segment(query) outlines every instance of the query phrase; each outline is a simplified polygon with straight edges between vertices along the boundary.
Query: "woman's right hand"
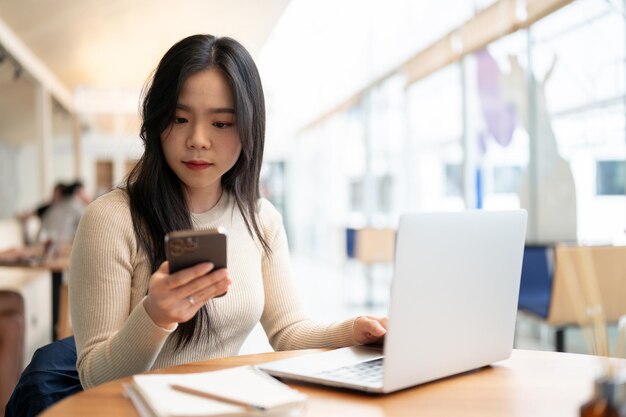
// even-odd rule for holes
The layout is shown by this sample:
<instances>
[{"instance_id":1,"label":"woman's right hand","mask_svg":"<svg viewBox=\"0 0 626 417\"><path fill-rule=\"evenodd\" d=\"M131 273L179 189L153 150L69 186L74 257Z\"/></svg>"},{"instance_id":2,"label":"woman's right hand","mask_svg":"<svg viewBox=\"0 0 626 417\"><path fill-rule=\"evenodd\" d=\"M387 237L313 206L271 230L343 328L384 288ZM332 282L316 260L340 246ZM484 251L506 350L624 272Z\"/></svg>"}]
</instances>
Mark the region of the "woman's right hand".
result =
<instances>
[{"instance_id":1,"label":"woman's right hand","mask_svg":"<svg viewBox=\"0 0 626 417\"><path fill-rule=\"evenodd\" d=\"M224 268L213 271L214 264L205 262L169 275L169 265L168 261L162 263L158 270L151 276L148 294L144 302L144 306L148 314L157 325L165 329L171 330L175 328L177 324L190 320L196 313L209 300L226 292L232 282L228 276L228 270Z\"/></svg>"}]
</instances>

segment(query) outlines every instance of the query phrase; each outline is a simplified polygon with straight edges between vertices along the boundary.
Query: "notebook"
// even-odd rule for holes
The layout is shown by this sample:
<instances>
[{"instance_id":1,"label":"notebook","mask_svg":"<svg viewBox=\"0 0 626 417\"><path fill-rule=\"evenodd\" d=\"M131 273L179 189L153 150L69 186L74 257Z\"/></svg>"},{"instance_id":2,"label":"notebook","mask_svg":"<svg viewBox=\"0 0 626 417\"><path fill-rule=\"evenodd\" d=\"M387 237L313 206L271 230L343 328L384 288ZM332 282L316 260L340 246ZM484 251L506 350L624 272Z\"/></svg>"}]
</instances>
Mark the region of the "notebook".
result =
<instances>
[{"instance_id":1,"label":"notebook","mask_svg":"<svg viewBox=\"0 0 626 417\"><path fill-rule=\"evenodd\" d=\"M132 401L141 417L193 417L216 416L240 416L299 415L303 409L307 397L301 393L250 366L243 366L210 372L187 374L153 374L133 376L132 383L125 386L125 392ZM231 402L241 402L249 405L238 405ZM222 398L225 400L218 400L214 398ZM204 393L212 398L207 398Z\"/></svg>"},{"instance_id":2,"label":"notebook","mask_svg":"<svg viewBox=\"0 0 626 417\"><path fill-rule=\"evenodd\" d=\"M383 350L367 346L352 347L262 364L258 368L274 376L377 393L387 393L478 368L508 358L512 352L527 216L525 210L505 211L472 210L463 212L441 213L414 213L401 215L396 238L394 274L391 290L388 327Z\"/></svg>"}]
</instances>

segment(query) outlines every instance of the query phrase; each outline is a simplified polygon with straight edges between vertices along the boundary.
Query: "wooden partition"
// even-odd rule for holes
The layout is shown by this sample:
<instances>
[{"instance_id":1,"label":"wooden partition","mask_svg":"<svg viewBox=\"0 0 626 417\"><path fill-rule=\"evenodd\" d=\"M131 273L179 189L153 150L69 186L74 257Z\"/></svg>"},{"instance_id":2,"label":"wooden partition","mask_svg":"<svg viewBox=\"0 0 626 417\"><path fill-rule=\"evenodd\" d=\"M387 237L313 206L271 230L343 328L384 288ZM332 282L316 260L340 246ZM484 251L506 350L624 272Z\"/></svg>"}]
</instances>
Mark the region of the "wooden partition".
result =
<instances>
[{"instance_id":1,"label":"wooden partition","mask_svg":"<svg viewBox=\"0 0 626 417\"><path fill-rule=\"evenodd\" d=\"M364 228L356 230L355 249L356 259L365 264L386 263L393 263L395 244L395 229L385 228Z\"/></svg>"},{"instance_id":2,"label":"wooden partition","mask_svg":"<svg viewBox=\"0 0 626 417\"><path fill-rule=\"evenodd\" d=\"M594 308L595 298L598 298L602 306L604 316L607 322L616 323L622 315L626 315L626 246L557 246L555 250L555 266L550 307L547 322L552 325L577 325L582 318L585 324L590 324L592 317L596 312Z\"/></svg>"}]
</instances>

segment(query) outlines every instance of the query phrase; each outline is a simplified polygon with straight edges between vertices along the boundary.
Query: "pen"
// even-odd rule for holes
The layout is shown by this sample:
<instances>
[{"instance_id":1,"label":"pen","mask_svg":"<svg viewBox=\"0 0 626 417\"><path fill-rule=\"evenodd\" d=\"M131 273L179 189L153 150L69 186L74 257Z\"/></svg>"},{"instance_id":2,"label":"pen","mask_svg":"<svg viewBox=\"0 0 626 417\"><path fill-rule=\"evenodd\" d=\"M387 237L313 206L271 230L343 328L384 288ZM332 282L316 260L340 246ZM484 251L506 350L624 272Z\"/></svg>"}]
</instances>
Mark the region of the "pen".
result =
<instances>
[{"instance_id":1,"label":"pen","mask_svg":"<svg viewBox=\"0 0 626 417\"><path fill-rule=\"evenodd\" d=\"M267 408L262 406L226 397L220 395L198 390L184 386L176 384L171 384L170 387L175 390L194 395L222 402L245 407L249 410L256 411L267 411Z\"/></svg>"}]
</instances>

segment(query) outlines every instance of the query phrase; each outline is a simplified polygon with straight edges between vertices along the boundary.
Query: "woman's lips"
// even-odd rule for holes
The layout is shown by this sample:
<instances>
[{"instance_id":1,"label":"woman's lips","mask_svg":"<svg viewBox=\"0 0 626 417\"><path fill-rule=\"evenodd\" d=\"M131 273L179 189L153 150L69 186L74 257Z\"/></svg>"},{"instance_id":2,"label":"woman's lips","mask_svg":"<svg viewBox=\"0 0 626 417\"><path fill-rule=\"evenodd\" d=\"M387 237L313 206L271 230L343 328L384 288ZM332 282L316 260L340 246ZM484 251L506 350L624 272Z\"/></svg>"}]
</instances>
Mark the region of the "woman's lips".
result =
<instances>
[{"instance_id":1,"label":"woman's lips","mask_svg":"<svg viewBox=\"0 0 626 417\"><path fill-rule=\"evenodd\" d=\"M209 163L204 161L183 161L184 164L188 169L196 171L197 170L203 170L209 168L212 164Z\"/></svg>"}]
</instances>

